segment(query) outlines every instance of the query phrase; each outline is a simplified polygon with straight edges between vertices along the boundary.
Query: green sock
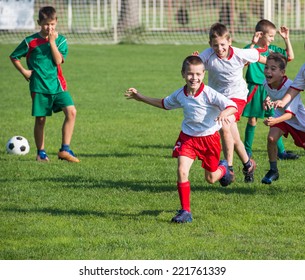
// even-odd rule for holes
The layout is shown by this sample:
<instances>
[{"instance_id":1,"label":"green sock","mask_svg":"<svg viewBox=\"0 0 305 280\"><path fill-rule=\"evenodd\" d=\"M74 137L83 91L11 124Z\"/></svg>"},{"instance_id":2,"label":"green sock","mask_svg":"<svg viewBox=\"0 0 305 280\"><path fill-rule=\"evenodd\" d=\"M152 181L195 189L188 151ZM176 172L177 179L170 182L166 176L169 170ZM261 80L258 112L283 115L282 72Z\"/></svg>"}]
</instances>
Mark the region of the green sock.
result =
<instances>
[{"instance_id":1,"label":"green sock","mask_svg":"<svg viewBox=\"0 0 305 280\"><path fill-rule=\"evenodd\" d=\"M285 150L284 144L281 136L277 142L278 153L282 153L286 151Z\"/></svg>"},{"instance_id":2,"label":"green sock","mask_svg":"<svg viewBox=\"0 0 305 280\"><path fill-rule=\"evenodd\" d=\"M248 154L252 154L252 148L254 137L256 126L253 126L247 123L247 125L245 131L245 138L244 142L245 148Z\"/></svg>"}]
</instances>

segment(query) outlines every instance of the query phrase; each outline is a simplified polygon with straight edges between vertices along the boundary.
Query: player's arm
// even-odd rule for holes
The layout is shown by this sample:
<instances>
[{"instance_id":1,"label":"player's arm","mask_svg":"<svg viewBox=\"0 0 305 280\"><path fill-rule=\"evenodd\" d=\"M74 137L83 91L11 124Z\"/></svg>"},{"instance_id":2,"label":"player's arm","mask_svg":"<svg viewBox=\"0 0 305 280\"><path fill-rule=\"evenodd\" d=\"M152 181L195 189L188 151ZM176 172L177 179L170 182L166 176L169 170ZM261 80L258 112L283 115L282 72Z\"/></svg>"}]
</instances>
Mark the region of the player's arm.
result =
<instances>
[{"instance_id":1,"label":"player's arm","mask_svg":"<svg viewBox=\"0 0 305 280\"><path fill-rule=\"evenodd\" d=\"M162 99L149 97L143 95L136 90L138 89L133 88L129 88L125 93L125 97L128 99L134 99L159 108L163 108Z\"/></svg>"},{"instance_id":2,"label":"player's arm","mask_svg":"<svg viewBox=\"0 0 305 280\"><path fill-rule=\"evenodd\" d=\"M274 108L282 108L286 106L291 100L299 94L300 90L290 87L287 91L284 97L280 100L275 101L274 104Z\"/></svg>"},{"instance_id":3,"label":"player's arm","mask_svg":"<svg viewBox=\"0 0 305 280\"><path fill-rule=\"evenodd\" d=\"M285 43L286 47L286 49L288 61L292 61L294 58L294 53L291 42L290 43L289 33L289 29L287 27L283 26L281 26L279 32L280 35L283 39Z\"/></svg>"},{"instance_id":4,"label":"player's arm","mask_svg":"<svg viewBox=\"0 0 305 280\"><path fill-rule=\"evenodd\" d=\"M267 126L272 126L279 123L283 122L290 119L294 117L295 116L291 113L287 112L285 113L281 116L276 118L272 117L267 118L262 122Z\"/></svg>"},{"instance_id":5,"label":"player's arm","mask_svg":"<svg viewBox=\"0 0 305 280\"><path fill-rule=\"evenodd\" d=\"M20 60L12 58L11 59L11 60L16 69L22 74L27 81L29 81L30 78L32 74L32 70L29 70L23 67L23 65L22 65Z\"/></svg>"},{"instance_id":6,"label":"player's arm","mask_svg":"<svg viewBox=\"0 0 305 280\"><path fill-rule=\"evenodd\" d=\"M57 65L63 63L63 57L61 53L59 51L55 41L58 36L58 32L54 30L50 30L49 35L48 35L51 51L54 63Z\"/></svg>"},{"instance_id":7,"label":"player's arm","mask_svg":"<svg viewBox=\"0 0 305 280\"><path fill-rule=\"evenodd\" d=\"M237 108L232 106L229 106L227 107L222 111L221 112L215 120L216 121L220 123L230 123L231 121L229 117L236 113L237 112Z\"/></svg>"}]
</instances>

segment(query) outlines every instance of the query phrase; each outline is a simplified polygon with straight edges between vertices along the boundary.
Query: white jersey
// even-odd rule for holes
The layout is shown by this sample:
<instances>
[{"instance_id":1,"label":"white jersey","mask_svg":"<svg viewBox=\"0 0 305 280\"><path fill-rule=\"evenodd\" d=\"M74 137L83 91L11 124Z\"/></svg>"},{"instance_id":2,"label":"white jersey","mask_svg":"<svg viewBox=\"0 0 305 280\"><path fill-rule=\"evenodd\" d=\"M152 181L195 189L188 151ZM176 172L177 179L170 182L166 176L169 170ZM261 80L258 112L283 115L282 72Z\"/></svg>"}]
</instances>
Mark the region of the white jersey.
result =
<instances>
[{"instance_id":1,"label":"white jersey","mask_svg":"<svg viewBox=\"0 0 305 280\"><path fill-rule=\"evenodd\" d=\"M305 64L303 64L294 80L291 86L293 88L297 90L302 91L305 89Z\"/></svg>"},{"instance_id":2,"label":"white jersey","mask_svg":"<svg viewBox=\"0 0 305 280\"><path fill-rule=\"evenodd\" d=\"M251 63L258 62L259 58L259 53L257 49L242 49L234 47L230 47L230 55L228 58L224 59L219 58L212 48L209 48L200 53L199 56L203 61L205 68L208 72L208 82L209 86L229 98L234 98L241 99L246 101L248 92L247 84L243 77L243 68L247 63Z\"/></svg>"},{"instance_id":3,"label":"white jersey","mask_svg":"<svg viewBox=\"0 0 305 280\"><path fill-rule=\"evenodd\" d=\"M184 118L182 125L182 132L188 135L197 137L202 136L212 135L221 128L221 124L215 121L221 111L228 107L237 107L235 103L214 90L207 85L201 84L200 88L194 96L188 95L186 91L186 86L183 87L177 90L162 100L164 109L170 110L172 109L183 108Z\"/></svg>"},{"instance_id":4,"label":"white jersey","mask_svg":"<svg viewBox=\"0 0 305 280\"><path fill-rule=\"evenodd\" d=\"M283 108L277 108L274 112L274 118L282 116L285 112L291 113L295 116L291 119L284 121L292 127L298 130L303 131L305 132L305 108L302 102L300 94L299 94ZM294 83L291 80L286 77L285 77L283 82L281 86L277 89L274 89L269 86L265 80L263 85L272 101L281 100L284 96L289 87Z\"/></svg>"}]
</instances>

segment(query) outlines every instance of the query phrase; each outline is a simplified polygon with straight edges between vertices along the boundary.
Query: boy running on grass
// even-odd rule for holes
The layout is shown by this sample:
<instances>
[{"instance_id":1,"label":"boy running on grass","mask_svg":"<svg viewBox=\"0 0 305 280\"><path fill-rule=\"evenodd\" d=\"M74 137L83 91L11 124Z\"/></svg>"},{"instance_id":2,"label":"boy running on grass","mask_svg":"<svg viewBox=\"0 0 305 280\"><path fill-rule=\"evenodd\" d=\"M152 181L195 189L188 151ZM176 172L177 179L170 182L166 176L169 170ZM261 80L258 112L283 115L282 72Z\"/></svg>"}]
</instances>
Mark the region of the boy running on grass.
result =
<instances>
[{"instance_id":1,"label":"boy running on grass","mask_svg":"<svg viewBox=\"0 0 305 280\"><path fill-rule=\"evenodd\" d=\"M238 107L238 111L232 116L230 116L230 122L224 123L220 132L222 137L223 151L233 178L234 178L233 163L234 150L237 153L243 165L244 182L254 182L254 171L256 167L255 161L249 157L242 142L237 125L246 103L247 97L247 85L243 77L243 69L246 63L261 62L265 62L265 58L261 57L259 53L256 49L242 49L231 46L232 40L229 32L225 25L217 23L211 26L209 34L209 41L210 47L199 54L199 57L203 60L205 68L208 72L208 85L236 103Z\"/></svg>"},{"instance_id":2,"label":"boy running on grass","mask_svg":"<svg viewBox=\"0 0 305 280\"><path fill-rule=\"evenodd\" d=\"M129 88L125 93L126 99L134 99L156 107L168 110L182 108L184 115L184 119L182 123L182 130L175 145L173 153L173 157L178 158L178 165L177 172L178 178L177 185L181 207L176 216L172 218L172 222L181 223L192 221L192 215L190 207L190 189L189 174L191 166L196 158L202 161L202 166L205 170L205 177L206 181L212 184L219 180L222 186L228 186L231 182L231 177L226 160L220 160L221 148L219 130L223 124L229 122L229 116L233 114L237 111L237 107L235 103L203 83L205 72L204 66L201 60L198 56L189 56L184 60L181 71L183 79L185 79L186 85L177 90L170 95L163 99L153 98L142 95L134 88Z\"/></svg>"},{"instance_id":3,"label":"boy running on grass","mask_svg":"<svg viewBox=\"0 0 305 280\"><path fill-rule=\"evenodd\" d=\"M242 115L248 118L248 120L245 131L245 138L244 142L247 153L252 157L252 147L258 118L262 119L273 114L272 110L264 111L262 105L267 95L267 93L263 85L265 78L264 71L265 65L261 63L252 63L247 66L246 79L248 86L249 93L248 94L247 104ZM268 20L262 19L256 24L255 31L251 44L248 45L244 48L256 48L260 51L261 55L267 57L270 53L275 52L281 53L291 61L294 59L294 52L289 37L289 29L283 25L278 31L285 43L286 49L281 48L271 44L274 40L277 31L275 25ZM290 160L297 159L298 155L286 151L283 143L282 136L277 143L278 151L278 159Z\"/></svg>"},{"instance_id":4,"label":"boy running on grass","mask_svg":"<svg viewBox=\"0 0 305 280\"><path fill-rule=\"evenodd\" d=\"M10 56L12 63L28 82L32 99L32 116L35 116L34 136L37 149L37 155L36 160L42 162L48 162L49 158L45 150L45 140L44 129L47 116L51 116L53 112L63 111L65 115L65 119L62 128L62 145L58 153L58 158L64 160L71 162L78 162L80 161L74 154L70 148L70 144L74 128L76 116L76 110L71 95L67 90L67 86L60 66L64 61L68 51L66 38L58 33L55 29L57 24L57 18L56 11L53 7L47 6L39 10L38 22L41 31L25 38L13 52ZM28 69L24 68L20 61L21 57L26 57L26 60Z\"/></svg>"},{"instance_id":5,"label":"boy running on grass","mask_svg":"<svg viewBox=\"0 0 305 280\"><path fill-rule=\"evenodd\" d=\"M267 144L270 169L262 180L262 183L266 184L270 184L279 178L279 174L277 166L277 141L283 134L286 138L290 134L294 140L295 145L304 149L305 149L305 109L299 94L295 98L286 105L281 108L277 107L274 111L274 117L270 117L264 120L264 124L270 127ZM264 83L264 86L268 94L264 103L264 109L266 110L272 108L274 104L274 102L283 98L289 88L293 88L298 83L290 81L285 74L287 59L279 53L273 53L268 56L264 72L266 79Z\"/></svg>"}]
</instances>

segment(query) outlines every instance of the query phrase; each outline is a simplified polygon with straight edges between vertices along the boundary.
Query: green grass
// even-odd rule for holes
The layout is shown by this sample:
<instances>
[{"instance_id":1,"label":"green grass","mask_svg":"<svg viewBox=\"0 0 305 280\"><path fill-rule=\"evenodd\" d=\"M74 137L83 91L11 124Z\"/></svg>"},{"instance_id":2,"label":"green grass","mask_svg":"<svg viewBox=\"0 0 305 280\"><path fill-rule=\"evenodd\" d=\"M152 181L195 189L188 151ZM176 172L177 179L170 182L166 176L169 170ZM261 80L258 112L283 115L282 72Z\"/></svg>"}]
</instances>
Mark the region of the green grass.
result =
<instances>
[{"instance_id":1,"label":"green grass","mask_svg":"<svg viewBox=\"0 0 305 280\"><path fill-rule=\"evenodd\" d=\"M81 164L71 164L57 160L56 155L60 145L63 114L55 114L46 121L46 148L51 161L46 165L35 161L35 146L32 132L34 120L31 116L31 104L27 83L13 67L8 58L15 45L0 45L1 98L0 139L0 259L44 259L83 259L94 260L147 259L151 260L176 259L221 259L226 260L305 259L304 224L305 220L304 187L304 151L295 147L290 137L285 142L286 148L300 154L300 159L293 162L279 162L280 179L268 187L259 182L269 168L266 147L267 128L260 122L258 126L254 146L254 155L258 165L254 183L249 185L243 183L241 162L235 158L236 182L227 188L206 184L200 162L196 161L191 170L193 223L178 225L169 222L179 205L176 187L176 160L171 158L171 150L180 130L182 110L165 111L132 101L125 100L123 93L130 86L136 87L147 96L164 97L184 84L179 72L182 60L195 50L202 50L203 46L150 46L133 45L99 46L71 45L68 59L63 66L70 90L74 98L78 112L72 148L81 160ZM30 142L31 150L28 155L19 157L6 154L5 145L8 139L16 134L25 136ZM295 48L296 59L288 66L288 75L293 79L303 62L304 53L302 44L297 44ZM239 125L242 137L247 120L243 118Z\"/></svg>"}]
</instances>

